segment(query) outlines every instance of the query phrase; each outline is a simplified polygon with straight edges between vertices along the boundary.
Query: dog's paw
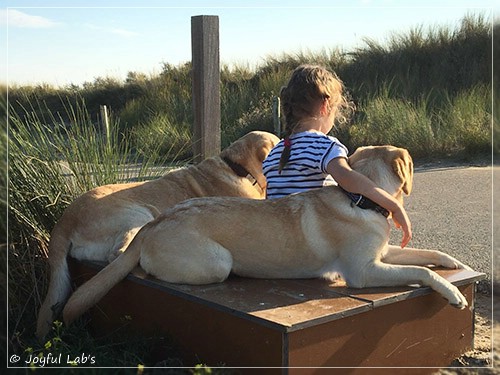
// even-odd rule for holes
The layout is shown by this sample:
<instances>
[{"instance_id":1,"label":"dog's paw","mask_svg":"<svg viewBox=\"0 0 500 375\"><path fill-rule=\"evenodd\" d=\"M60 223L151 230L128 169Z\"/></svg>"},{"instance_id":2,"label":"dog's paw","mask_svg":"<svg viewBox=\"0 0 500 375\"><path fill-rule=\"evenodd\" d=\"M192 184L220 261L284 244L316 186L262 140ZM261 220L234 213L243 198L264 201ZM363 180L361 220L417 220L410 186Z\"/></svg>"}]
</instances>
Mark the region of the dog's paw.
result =
<instances>
[{"instance_id":1,"label":"dog's paw","mask_svg":"<svg viewBox=\"0 0 500 375\"><path fill-rule=\"evenodd\" d=\"M468 271L475 271L472 268L465 264L461 263L458 263L461 265L457 268L461 268L464 269Z\"/></svg>"},{"instance_id":2,"label":"dog's paw","mask_svg":"<svg viewBox=\"0 0 500 375\"><path fill-rule=\"evenodd\" d=\"M470 271L473 271L471 267L468 266L456 259L452 257L445 254L443 254L441 261L441 265L447 268L454 269L462 269Z\"/></svg>"},{"instance_id":3,"label":"dog's paw","mask_svg":"<svg viewBox=\"0 0 500 375\"><path fill-rule=\"evenodd\" d=\"M472 271L474 270L470 267L455 259L454 260L454 267L452 268L459 269L463 269L468 271Z\"/></svg>"},{"instance_id":4,"label":"dog's paw","mask_svg":"<svg viewBox=\"0 0 500 375\"><path fill-rule=\"evenodd\" d=\"M328 281L334 282L338 281L342 279L342 276L337 272L328 272L324 274L323 273L322 278Z\"/></svg>"},{"instance_id":5,"label":"dog's paw","mask_svg":"<svg viewBox=\"0 0 500 375\"><path fill-rule=\"evenodd\" d=\"M466 299L458 289L457 288L457 292L452 296L455 298L451 298L449 301L450 305L461 310L467 307L468 305L468 303Z\"/></svg>"},{"instance_id":6,"label":"dog's paw","mask_svg":"<svg viewBox=\"0 0 500 375\"><path fill-rule=\"evenodd\" d=\"M468 306L468 303L466 302L464 303L454 304L452 303L450 304L451 306L456 308L460 310L462 310Z\"/></svg>"}]
</instances>

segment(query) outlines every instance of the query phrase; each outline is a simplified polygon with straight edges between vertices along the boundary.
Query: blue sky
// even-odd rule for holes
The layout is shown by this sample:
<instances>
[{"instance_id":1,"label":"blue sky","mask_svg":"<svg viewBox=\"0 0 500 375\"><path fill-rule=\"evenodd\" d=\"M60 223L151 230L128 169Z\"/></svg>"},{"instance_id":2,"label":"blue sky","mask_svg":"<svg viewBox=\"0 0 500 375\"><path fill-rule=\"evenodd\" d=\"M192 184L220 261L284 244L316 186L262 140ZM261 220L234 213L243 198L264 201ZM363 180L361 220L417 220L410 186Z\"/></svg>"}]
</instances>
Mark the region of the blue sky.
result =
<instances>
[{"instance_id":1,"label":"blue sky","mask_svg":"<svg viewBox=\"0 0 500 375\"><path fill-rule=\"evenodd\" d=\"M267 57L296 52L339 48L347 52L363 45L363 38L369 38L383 43L394 33L399 34L419 26L425 29L441 26L455 27L466 14L481 14L490 19L497 16L496 0L423 0L417 1L375 0L310 0L306 7L303 0L255 0L251 1L209 0L182 0L144 1L132 0L110 1L102 0L44 1L2 0L0 21L5 48L0 65L0 82L19 85L46 83L54 85L79 84L108 76L123 80L130 71L152 74L160 72L163 63L178 64L191 60L191 17L197 15L219 15L221 63L255 67L264 62Z\"/></svg>"}]
</instances>

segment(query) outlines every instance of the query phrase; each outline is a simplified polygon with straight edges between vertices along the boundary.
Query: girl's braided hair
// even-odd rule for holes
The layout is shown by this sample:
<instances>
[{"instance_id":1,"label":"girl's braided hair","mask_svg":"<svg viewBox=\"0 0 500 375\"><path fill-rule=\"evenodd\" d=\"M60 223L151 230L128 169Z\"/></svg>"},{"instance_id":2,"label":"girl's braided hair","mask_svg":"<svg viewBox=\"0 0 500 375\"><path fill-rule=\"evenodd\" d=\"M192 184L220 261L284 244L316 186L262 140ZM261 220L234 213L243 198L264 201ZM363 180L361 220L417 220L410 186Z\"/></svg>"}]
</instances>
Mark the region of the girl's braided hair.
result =
<instances>
[{"instance_id":1,"label":"girl's braided hair","mask_svg":"<svg viewBox=\"0 0 500 375\"><path fill-rule=\"evenodd\" d=\"M280 158L279 167L280 174L287 163L289 159L291 151L291 144L290 137L293 133L295 129L304 119L316 117L324 100L328 100L328 109L335 112L335 120L342 123L347 121L347 117L353 108L353 104L343 95L344 86L341 80L332 72L321 66L313 65L301 65L295 69L287 85L281 89L280 96L282 111L285 120L284 143L284 148Z\"/></svg>"}]
</instances>

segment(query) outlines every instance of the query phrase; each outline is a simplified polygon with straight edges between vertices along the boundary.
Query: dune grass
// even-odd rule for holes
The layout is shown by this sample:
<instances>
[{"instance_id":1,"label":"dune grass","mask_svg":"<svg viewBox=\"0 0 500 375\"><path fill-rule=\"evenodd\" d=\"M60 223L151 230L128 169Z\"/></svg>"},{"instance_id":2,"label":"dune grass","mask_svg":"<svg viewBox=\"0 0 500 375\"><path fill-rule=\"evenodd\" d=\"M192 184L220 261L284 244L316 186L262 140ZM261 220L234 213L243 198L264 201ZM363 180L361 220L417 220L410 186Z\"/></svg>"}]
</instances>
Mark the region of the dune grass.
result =
<instances>
[{"instance_id":1,"label":"dune grass","mask_svg":"<svg viewBox=\"0 0 500 375\"><path fill-rule=\"evenodd\" d=\"M46 292L48 269L46 261L48 241L51 229L69 203L80 194L100 185L126 181L130 179L154 178L164 173L165 168L150 168L154 165L166 165L167 159L171 160L174 154L162 155L155 144L146 150L132 150L128 139L114 130L106 138L102 133L100 124L94 124L84 106L81 102L78 106L68 105L66 115L69 121L53 116L41 118L37 115L34 107L26 108L21 113L10 111L8 141L9 165L8 199L9 203L8 249L9 269L8 275L9 295L9 351L27 358L29 350L37 354L50 352L58 344L57 350L65 355L76 355L83 344L76 344L80 338L86 345L90 343L90 337L72 329L63 333L61 327L54 326L53 336L47 342L40 344L32 337L37 310ZM108 347L110 360L116 359L116 365L132 362L141 363L136 354L124 355L124 344ZM101 349L92 344L81 351L100 353ZM111 122L111 129L118 129L117 123Z\"/></svg>"}]
</instances>

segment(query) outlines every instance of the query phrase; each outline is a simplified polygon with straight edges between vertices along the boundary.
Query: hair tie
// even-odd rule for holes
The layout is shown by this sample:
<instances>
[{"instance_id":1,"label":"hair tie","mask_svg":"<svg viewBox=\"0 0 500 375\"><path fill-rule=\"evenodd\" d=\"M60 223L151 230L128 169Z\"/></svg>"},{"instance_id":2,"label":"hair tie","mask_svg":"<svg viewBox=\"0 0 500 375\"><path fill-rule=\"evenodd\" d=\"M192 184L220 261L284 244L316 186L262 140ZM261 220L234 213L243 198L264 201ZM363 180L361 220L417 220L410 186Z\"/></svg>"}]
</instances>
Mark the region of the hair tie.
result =
<instances>
[{"instance_id":1,"label":"hair tie","mask_svg":"<svg viewBox=\"0 0 500 375\"><path fill-rule=\"evenodd\" d=\"M291 147L292 143L290 139L289 138L285 138L284 141L284 146L288 148Z\"/></svg>"}]
</instances>

